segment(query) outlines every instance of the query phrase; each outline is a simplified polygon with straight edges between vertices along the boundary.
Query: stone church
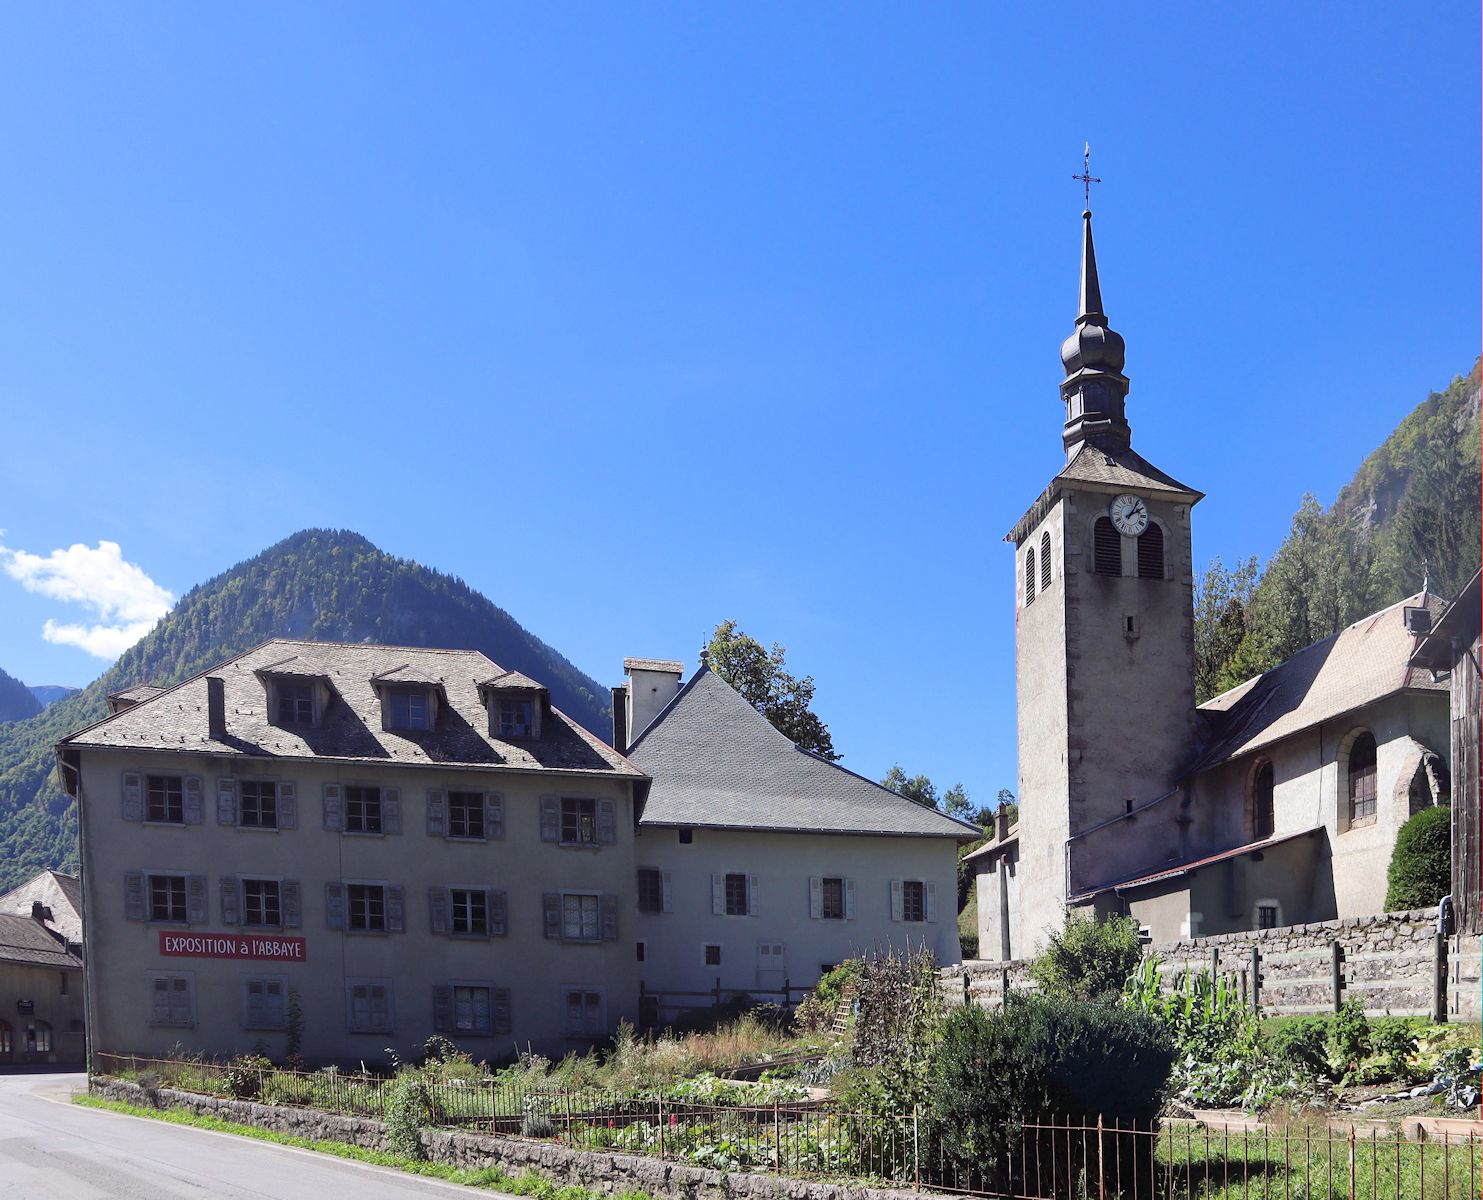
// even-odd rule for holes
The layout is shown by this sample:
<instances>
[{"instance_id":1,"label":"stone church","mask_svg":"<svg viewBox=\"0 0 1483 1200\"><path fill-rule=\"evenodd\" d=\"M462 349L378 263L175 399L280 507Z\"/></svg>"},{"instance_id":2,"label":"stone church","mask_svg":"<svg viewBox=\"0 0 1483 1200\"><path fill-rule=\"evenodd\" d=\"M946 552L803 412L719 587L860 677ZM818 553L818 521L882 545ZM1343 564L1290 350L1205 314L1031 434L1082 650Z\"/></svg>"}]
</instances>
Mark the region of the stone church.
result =
<instances>
[{"instance_id":1,"label":"stone church","mask_svg":"<svg viewBox=\"0 0 1483 1200\"><path fill-rule=\"evenodd\" d=\"M1145 460L1132 445L1124 341L1104 315L1089 212L1084 214L1079 316L1062 348L1065 464L1005 538L1015 546L1020 823L997 828L993 840L972 854L978 889L980 956L1001 961L1027 957L1071 909L1133 915L1156 942L1382 912L1386 873L1397 828L1420 806L1447 802L1448 681L1410 661L1419 639L1446 605L1424 591L1363 620L1203 705L1195 705L1191 521L1203 494Z\"/></svg>"}]
</instances>

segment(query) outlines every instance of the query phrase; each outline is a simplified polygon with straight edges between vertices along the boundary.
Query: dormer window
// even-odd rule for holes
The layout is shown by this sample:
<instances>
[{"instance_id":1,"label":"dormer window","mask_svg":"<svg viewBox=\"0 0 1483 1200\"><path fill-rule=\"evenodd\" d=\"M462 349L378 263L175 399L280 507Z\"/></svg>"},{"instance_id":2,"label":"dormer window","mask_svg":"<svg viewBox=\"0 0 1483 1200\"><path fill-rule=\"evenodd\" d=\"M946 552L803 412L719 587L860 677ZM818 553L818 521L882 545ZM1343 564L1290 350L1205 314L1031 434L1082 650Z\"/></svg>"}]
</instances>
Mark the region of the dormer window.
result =
<instances>
[{"instance_id":1,"label":"dormer window","mask_svg":"<svg viewBox=\"0 0 1483 1200\"><path fill-rule=\"evenodd\" d=\"M479 683L478 688L487 708L489 736L500 741L523 741L541 739L544 721L548 718L550 700L548 690L535 680L516 671L508 671Z\"/></svg>"},{"instance_id":2,"label":"dormer window","mask_svg":"<svg viewBox=\"0 0 1483 1200\"><path fill-rule=\"evenodd\" d=\"M269 721L275 725L288 728L319 726L335 695L327 670L318 661L295 655L255 671L265 688Z\"/></svg>"},{"instance_id":3,"label":"dormer window","mask_svg":"<svg viewBox=\"0 0 1483 1200\"><path fill-rule=\"evenodd\" d=\"M388 727L393 729L422 731L431 728L431 714L432 706L428 692L417 690L398 690L390 692L388 707Z\"/></svg>"},{"instance_id":4,"label":"dormer window","mask_svg":"<svg viewBox=\"0 0 1483 1200\"><path fill-rule=\"evenodd\" d=\"M314 721L314 690L312 684L283 681L277 684L277 702L278 724L287 725L312 725Z\"/></svg>"},{"instance_id":5,"label":"dormer window","mask_svg":"<svg viewBox=\"0 0 1483 1200\"><path fill-rule=\"evenodd\" d=\"M501 739L528 738L532 736L533 726L533 705L531 699L510 697L497 700L498 735Z\"/></svg>"}]
</instances>

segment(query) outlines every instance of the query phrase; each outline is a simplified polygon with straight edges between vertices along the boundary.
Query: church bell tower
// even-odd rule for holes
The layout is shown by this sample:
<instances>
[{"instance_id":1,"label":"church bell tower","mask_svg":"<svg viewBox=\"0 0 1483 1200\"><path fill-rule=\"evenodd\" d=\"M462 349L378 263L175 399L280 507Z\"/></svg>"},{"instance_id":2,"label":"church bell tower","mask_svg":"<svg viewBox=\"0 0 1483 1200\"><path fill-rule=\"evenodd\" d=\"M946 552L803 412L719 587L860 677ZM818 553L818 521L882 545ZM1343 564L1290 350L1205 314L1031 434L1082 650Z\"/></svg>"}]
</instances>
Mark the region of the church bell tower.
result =
<instances>
[{"instance_id":1,"label":"church bell tower","mask_svg":"<svg viewBox=\"0 0 1483 1200\"><path fill-rule=\"evenodd\" d=\"M1125 344L1104 313L1089 211L1083 213L1079 308L1073 331L1061 346L1064 465L1006 537L1016 552L1016 663L1020 807L1019 917L1015 956L1031 956L1049 928L1060 928L1069 903L1180 853L1185 827L1161 804L1140 820L1141 808L1167 796L1195 750L1190 510L1202 495L1146 462L1133 448L1126 408Z\"/></svg>"}]
</instances>

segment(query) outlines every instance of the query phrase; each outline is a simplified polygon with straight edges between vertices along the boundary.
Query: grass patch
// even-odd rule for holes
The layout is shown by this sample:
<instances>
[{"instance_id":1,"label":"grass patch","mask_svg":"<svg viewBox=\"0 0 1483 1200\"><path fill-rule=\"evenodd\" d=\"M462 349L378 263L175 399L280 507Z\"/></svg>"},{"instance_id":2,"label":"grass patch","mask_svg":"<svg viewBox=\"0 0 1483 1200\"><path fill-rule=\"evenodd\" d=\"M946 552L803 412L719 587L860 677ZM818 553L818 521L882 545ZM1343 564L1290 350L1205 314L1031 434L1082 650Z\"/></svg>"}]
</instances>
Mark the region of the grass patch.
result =
<instances>
[{"instance_id":1,"label":"grass patch","mask_svg":"<svg viewBox=\"0 0 1483 1200\"><path fill-rule=\"evenodd\" d=\"M470 1169L416 1160L397 1154L364 1148L340 1142L310 1139L193 1113L177 1108L155 1109L81 1093L72 1100L77 1105L137 1117L230 1134L390 1168L466 1186L482 1187L541 1200L613 1200L608 1196L572 1185L563 1185L548 1176L529 1170L515 1177L497 1167ZM615 1200L654 1200L648 1193L625 1190Z\"/></svg>"}]
</instances>

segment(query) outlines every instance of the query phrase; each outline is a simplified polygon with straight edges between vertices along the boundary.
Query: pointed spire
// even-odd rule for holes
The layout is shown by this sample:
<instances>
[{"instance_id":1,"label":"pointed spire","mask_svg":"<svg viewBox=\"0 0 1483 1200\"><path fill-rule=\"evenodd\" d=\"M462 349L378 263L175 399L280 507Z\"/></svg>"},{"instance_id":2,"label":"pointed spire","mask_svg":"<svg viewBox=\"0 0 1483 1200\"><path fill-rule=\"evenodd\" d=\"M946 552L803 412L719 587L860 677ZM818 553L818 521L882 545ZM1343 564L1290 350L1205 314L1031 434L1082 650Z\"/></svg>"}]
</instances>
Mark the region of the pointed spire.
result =
<instances>
[{"instance_id":1,"label":"pointed spire","mask_svg":"<svg viewBox=\"0 0 1483 1200\"><path fill-rule=\"evenodd\" d=\"M1084 224L1084 234L1080 288L1080 302L1078 324L1084 323L1088 316L1103 316L1102 302L1094 249L1090 209L1082 213Z\"/></svg>"}]
</instances>

